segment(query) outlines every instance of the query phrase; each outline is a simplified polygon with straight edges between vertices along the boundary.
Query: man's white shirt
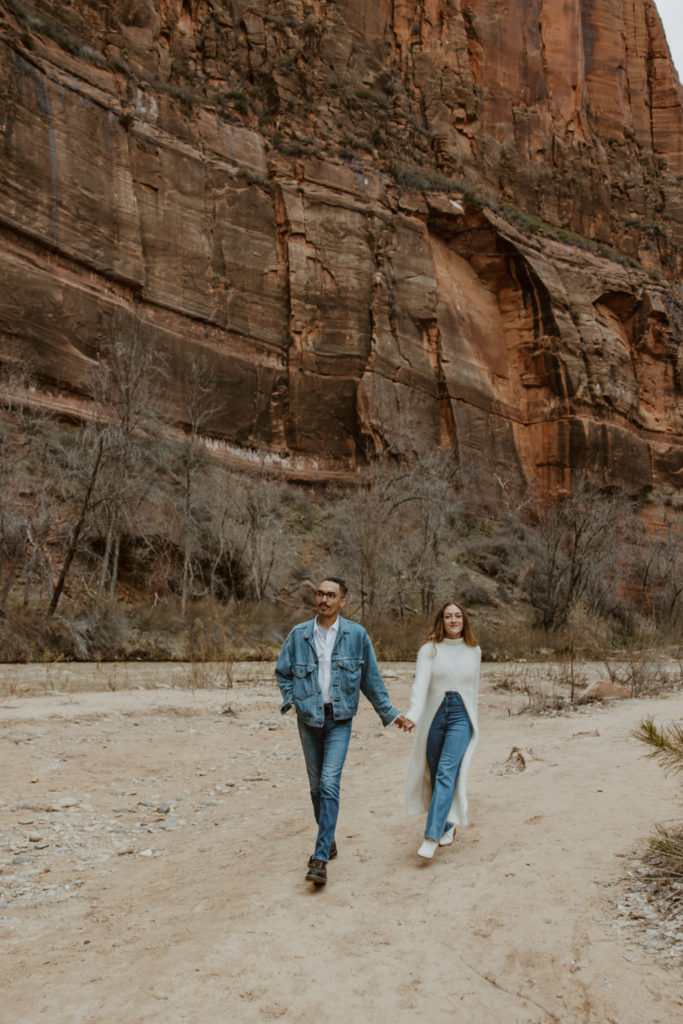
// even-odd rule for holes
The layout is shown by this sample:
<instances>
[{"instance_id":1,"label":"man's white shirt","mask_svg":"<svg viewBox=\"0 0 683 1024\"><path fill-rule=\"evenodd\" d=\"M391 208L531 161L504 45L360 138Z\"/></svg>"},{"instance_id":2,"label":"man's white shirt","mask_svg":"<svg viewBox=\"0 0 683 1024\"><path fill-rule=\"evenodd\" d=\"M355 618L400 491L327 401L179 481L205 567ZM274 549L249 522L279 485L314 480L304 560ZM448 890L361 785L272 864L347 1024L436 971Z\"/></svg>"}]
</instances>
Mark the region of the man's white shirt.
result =
<instances>
[{"instance_id":1,"label":"man's white shirt","mask_svg":"<svg viewBox=\"0 0 683 1024\"><path fill-rule=\"evenodd\" d=\"M339 624L339 617L327 630L319 626L317 616L314 628L314 641L319 664L318 679L324 703L331 703L331 656L337 636Z\"/></svg>"}]
</instances>

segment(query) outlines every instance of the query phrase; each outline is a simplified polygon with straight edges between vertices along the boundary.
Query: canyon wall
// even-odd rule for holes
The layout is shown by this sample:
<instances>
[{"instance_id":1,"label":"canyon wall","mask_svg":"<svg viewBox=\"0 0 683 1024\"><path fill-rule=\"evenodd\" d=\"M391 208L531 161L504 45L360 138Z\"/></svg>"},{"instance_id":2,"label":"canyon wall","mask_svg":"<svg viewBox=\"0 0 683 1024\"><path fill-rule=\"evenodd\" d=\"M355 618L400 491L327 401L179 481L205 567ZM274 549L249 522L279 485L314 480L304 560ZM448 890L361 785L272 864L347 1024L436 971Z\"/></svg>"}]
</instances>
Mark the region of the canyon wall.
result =
<instances>
[{"instance_id":1,"label":"canyon wall","mask_svg":"<svg viewBox=\"0 0 683 1024\"><path fill-rule=\"evenodd\" d=\"M344 478L361 466L369 447L419 453L438 445L452 452L464 473L549 488L566 486L577 469L602 483L677 504L683 482L682 418L683 96L652 0L548 0L294 1L125 0L19 3L0 3L0 339L10 358L25 358L37 371L39 400L68 415L88 415L84 384L111 332L141 331L170 360L169 405L178 424L184 421L183 388L193 359L210 365L220 411L206 427L207 444L238 465L261 460L296 478Z\"/></svg>"}]
</instances>

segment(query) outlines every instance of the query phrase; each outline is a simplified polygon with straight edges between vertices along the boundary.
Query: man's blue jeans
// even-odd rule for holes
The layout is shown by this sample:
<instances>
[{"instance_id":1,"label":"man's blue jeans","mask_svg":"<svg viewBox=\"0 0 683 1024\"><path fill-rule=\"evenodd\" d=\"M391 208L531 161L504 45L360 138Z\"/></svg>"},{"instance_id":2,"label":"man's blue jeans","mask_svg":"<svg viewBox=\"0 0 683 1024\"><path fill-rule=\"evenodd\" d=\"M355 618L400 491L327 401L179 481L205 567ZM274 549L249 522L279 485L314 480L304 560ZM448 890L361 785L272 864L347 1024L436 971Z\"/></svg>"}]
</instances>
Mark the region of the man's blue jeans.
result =
<instances>
[{"instance_id":1,"label":"man's blue jeans","mask_svg":"<svg viewBox=\"0 0 683 1024\"><path fill-rule=\"evenodd\" d=\"M337 721L326 715L322 728L310 726L297 717L300 738L303 750L318 833L313 857L325 862L329 860L329 850L334 839L339 809L341 775L350 740L352 719Z\"/></svg>"},{"instance_id":2,"label":"man's blue jeans","mask_svg":"<svg viewBox=\"0 0 683 1024\"><path fill-rule=\"evenodd\" d=\"M446 819L452 803L461 762L472 735L472 728L469 717L459 694L455 692L447 692L433 719L428 735L426 752L432 787L432 796L424 834L428 838L438 841L450 823Z\"/></svg>"}]
</instances>

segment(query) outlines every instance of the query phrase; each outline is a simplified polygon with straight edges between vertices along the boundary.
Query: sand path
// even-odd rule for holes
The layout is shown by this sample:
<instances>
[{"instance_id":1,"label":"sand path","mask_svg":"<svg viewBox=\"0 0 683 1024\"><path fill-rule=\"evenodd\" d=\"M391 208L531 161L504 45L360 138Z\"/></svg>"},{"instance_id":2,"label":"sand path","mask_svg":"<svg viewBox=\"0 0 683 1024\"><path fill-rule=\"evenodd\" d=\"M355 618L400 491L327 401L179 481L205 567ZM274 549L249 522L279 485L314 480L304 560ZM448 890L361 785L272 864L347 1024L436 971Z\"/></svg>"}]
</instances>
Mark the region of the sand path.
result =
<instances>
[{"instance_id":1,"label":"sand path","mask_svg":"<svg viewBox=\"0 0 683 1024\"><path fill-rule=\"evenodd\" d=\"M416 857L423 820L404 816L401 793L411 739L394 729L384 730L366 701L356 720L343 783L338 855L325 889L315 890L303 879L314 833L295 721L280 717L271 666L261 665L231 690L134 689L136 680L169 679L169 670L128 667L125 690L0 698L0 945L0 1020L17 1024L155 1024L235 1022L415 1022L425 1020L517 1024L666 1024L683 1019L681 974L639 942L619 908L635 845L644 841L656 823L682 820L680 781L664 775L629 734L646 713L660 722L683 719L683 695L621 702L569 716L537 717L517 713L525 699L493 689L494 668L484 666L480 707L481 740L473 762L469 797L471 825L429 863ZM409 666L386 667L393 702L406 707L410 681ZM506 761L513 746L523 751L527 768L514 772Z\"/></svg>"}]
</instances>

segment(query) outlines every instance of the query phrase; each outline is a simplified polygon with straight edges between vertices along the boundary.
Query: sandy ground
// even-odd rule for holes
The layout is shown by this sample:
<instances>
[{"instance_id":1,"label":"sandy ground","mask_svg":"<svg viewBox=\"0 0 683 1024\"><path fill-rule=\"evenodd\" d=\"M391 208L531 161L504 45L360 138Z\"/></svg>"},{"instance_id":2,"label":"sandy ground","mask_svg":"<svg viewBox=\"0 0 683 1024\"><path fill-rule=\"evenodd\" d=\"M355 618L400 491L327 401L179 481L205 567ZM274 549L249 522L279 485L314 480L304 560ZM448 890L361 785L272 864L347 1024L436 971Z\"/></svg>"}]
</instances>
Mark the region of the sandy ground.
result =
<instances>
[{"instance_id":1,"label":"sandy ground","mask_svg":"<svg viewBox=\"0 0 683 1024\"><path fill-rule=\"evenodd\" d=\"M403 813L403 782L411 739L395 729L385 729L364 700L356 722L344 776L337 859L330 866L328 887L316 890L303 878L315 831L295 722L281 717L270 665L249 666L230 691L168 688L182 677L178 666L128 666L112 670L80 665L45 679L45 669L5 668L0 676L0 933L0 1020L4 1023L101 1024L251 1022L411 1022L664 1024L683 1019L680 961L672 957L666 936L656 935L627 901L636 856L656 823L683 820L680 780L665 775L629 734L642 717L651 713L659 723L683 720L683 692L659 699L629 700L549 718L519 714L526 698L494 688L501 667L484 666L480 707L481 738L470 775L470 825L430 863L416 857L424 820ZM411 667L391 665L385 672L394 703L406 707ZM522 752L527 767L507 758L515 746ZM31 697L36 688L70 690Z\"/></svg>"}]
</instances>

